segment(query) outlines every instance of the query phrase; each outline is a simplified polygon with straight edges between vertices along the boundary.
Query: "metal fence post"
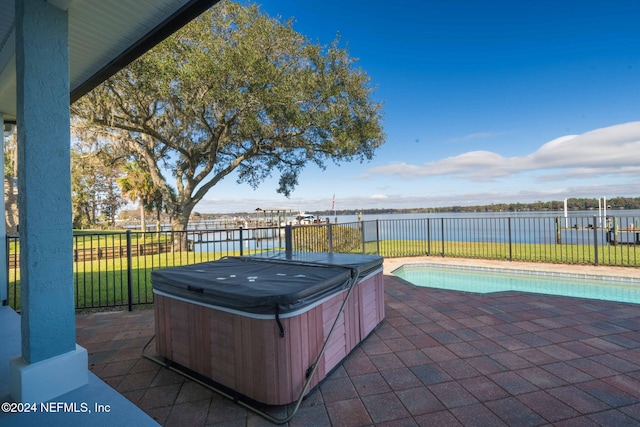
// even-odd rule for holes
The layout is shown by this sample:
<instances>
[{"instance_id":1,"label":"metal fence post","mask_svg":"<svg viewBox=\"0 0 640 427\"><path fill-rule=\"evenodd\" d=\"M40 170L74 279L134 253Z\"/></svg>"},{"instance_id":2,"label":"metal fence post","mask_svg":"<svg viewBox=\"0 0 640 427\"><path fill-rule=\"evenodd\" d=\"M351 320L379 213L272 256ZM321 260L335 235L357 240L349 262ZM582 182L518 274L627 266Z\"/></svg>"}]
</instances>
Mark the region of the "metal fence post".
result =
<instances>
[{"instance_id":1,"label":"metal fence post","mask_svg":"<svg viewBox=\"0 0 640 427\"><path fill-rule=\"evenodd\" d=\"M133 303L132 298L133 300L132 283L132 257L131 250L132 252L131 235L131 231L127 229L126 234L127 256L127 281L128 303L128 311L132 311L133 307Z\"/></svg>"},{"instance_id":2,"label":"metal fence post","mask_svg":"<svg viewBox=\"0 0 640 427\"><path fill-rule=\"evenodd\" d=\"M593 221L594 239L594 257L595 255L594 265L597 266L599 265L599 260L598 237L598 233L597 216L593 216L594 223Z\"/></svg>"},{"instance_id":3,"label":"metal fence post","mask_svg":"<svg viewBox=\"0 0 640 427\"><path fill-rule=\"evenodd\" d=\"M5 244L5 270L6 278L5 276L6 287L4 295L7 298L0 301L0 305L5 306L9 304L9 278L10 264L9 260L10 252L9 236L5 234L4 242ZM14 293L15 295L15 290Z\"/></svg>"},{"instance_id":4,"label":"metal fence post","mask_svg":"<svg viewBox=\"0 0 640 427\"><path fill-rule=\"evenodd\" d=\"M327 224L327 228L328 248L328 252L331 253L333 252L333 228L331 223L329 221Z\"/></svg>"},{"instance_id":5,"label":"metal fence post","mask_svg":"<svg viewBox=\"0 0 640 427\"><path fill-rule=\"evenodd\" d=\"M512 252L512 232L511 221L511 217L508 217L508 230L509 250L509 260L512 261L513 261Z\"/></svg>"},{"instance_id":6,"label":"metal fence post","mask_svg":"<svg viewBox=\"0 0 640 427\"><path fill-rule=\"evenodd\" d=\"M444 237L445 227L444 223L445 219L443 217L441 220L441 241L442 257L446 256L445 255L445 242Z\"/></svg>"},{"instance_id":7,"label":"metal fence post","mask_svg":"<svg viewBox=\"0 0 640 427\"><path fill-rule=\"evenodd\" d=\"M430 223L430 219L428 218L426 218L427 226L427 255L430 256L431 254L431 242Z\"/></svg>"},{"instance_id":8,"label":"metal fence post","mask_svg":"<svg viewBox=\"0 0 640 427\"><path fill-rule=\"evenodd\" d=\"M241 225L239 228L239 248L240 256L244 255L243 254L243 228Z\"/></svg>"},{"instance_id":9,"label":"metal fence post","mask_svg":"<svg viewBox=\"0 0 640 427\"><path fill-rule=\"evenodd\" d=\"M376 254L379 255L380 255L380 242L379 223L379 219L376 219Z\"/></svg>"},{"instance_id":10,"label":"metal fence post","mask_svg":"<svg viewBox=\"0 0 640 427\"><path fill-rule=\"evenodd\" d=\"M292 237L292 225L288 224L285 227L285 252L289 255L291 254L293 246Z\"/></svg>"}]
</instances>

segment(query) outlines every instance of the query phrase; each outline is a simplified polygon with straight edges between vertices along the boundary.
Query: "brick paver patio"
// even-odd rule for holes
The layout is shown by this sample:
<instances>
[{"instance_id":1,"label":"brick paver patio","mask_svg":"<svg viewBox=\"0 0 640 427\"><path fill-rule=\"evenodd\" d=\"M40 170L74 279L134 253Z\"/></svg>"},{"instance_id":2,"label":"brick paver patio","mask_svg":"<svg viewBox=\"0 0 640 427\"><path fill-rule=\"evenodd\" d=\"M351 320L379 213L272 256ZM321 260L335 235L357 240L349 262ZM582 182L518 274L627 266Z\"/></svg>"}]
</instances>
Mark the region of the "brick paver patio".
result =
<instances>
[{"instance_id":1,"label":"brick paver patio","mask_svg":"<svg viewBox=\"0 0 640 427\"><path fill-rule=\"evenodd\" d=\"M533 426L546 425L569 426L620 426L640 424L640 305L573 298L511 292L484 295L416 287L388 274L385 278L386 296L386 320L303 403L289 426L459 426ZM78 343L87 348L92 371L164 426L248 426L271 425L268 421L201 386L142 357L142 349L154 333L153 310L138 310L131 312L77 315ZM291 406L269 409L274 416L284 419Z\"/></svg>"}]
</instances>

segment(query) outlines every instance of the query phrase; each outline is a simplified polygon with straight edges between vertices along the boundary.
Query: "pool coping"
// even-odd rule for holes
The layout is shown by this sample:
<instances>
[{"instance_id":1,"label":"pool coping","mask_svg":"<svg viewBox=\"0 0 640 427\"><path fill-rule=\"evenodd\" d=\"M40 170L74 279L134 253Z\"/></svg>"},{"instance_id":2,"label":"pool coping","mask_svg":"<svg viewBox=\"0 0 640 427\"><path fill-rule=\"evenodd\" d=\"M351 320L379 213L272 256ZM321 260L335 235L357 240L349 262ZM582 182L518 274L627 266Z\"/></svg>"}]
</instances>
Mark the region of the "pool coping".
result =
<instances>
[{"instance_id":1,"label":"pool coping","mask_svg":"<svg viewBox=\"0 0 640 427\"><path fill-rule=\"evenodd\" d=\"M640 268L628 266L617 266L581 264L550 263L517 261L490 259L453 257L431 256L423 255L425 256L415 256L384 258L384 265L385 272L392 271L405 264L424 263L434 263L448 265L456 265L498 268L533 271L540 271L575 274L587 274L599 276L624 277L631 277L640 279Z\"/></svg>"},{"instance_id":2,"label":"pool coping","mask_svg":"<svg viewBox=\"0 0 640 427\"><path fill-rule=\"evenodd\" d=\"M394 269L389 273L402 279L402 277L395 274L395 272L405 267L413 268L426 267L442 268L469 271L474 271L517 274L532 276L553 277L572 279L578 279L609 282L640 284L640 278L631 277L615 276L598 275L583 273L573 273L555 272L514 268L488 267L465 265L458 265L454 264L417 262L412 263L408 262Z\"/></svg>"}]
</instances>

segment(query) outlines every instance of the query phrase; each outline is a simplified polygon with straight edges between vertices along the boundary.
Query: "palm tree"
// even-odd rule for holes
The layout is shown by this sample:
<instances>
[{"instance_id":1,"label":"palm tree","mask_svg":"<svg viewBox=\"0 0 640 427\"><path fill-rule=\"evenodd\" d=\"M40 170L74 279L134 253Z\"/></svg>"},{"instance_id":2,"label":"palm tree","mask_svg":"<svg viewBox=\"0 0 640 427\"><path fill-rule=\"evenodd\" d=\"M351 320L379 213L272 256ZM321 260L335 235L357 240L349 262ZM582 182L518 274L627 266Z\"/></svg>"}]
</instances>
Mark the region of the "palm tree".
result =
<instances>
[{"instance_id":1,"label":"palm tree","mask_svg":"<svg viewBox=\"0 0 640 427\"><path fill-rule=\"evenodd\" d=\"M133 202L138 202L140 207L141 229L144 234L146 231L145 214L145 210L153 201L156 190L150 174L145 168L143 163L139 161L134 161L124 164L122 169L125 175L117 179L124 196Z\"/></svg>"},{"instance_id":2,"label":"palm tree","mask_svg":"<svg viewBox=\"0 0 640 427\"><path fill-rule=\"evenodd\" d=\"M161 215L162 211L167 212L167 207L164 201L163 197L162 192L156 189L149 202L148 207L151 211L155 210L157 215L156 222L156 231L161 232ZM172 187L169 192L173 195L175 194Z\"/></svg>"}]
</instances>

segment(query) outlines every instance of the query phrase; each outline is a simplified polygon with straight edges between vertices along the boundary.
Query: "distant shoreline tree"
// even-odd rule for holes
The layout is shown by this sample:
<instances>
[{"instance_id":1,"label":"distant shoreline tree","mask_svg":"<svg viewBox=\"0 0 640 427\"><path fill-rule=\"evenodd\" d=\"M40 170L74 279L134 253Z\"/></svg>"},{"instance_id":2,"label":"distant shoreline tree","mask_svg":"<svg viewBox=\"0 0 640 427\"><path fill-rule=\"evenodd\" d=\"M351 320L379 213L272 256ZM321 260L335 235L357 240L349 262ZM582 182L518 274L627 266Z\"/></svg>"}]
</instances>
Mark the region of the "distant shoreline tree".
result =
<instances>
[{"instance_id":1,"label":"distant shoreline tree","mask_svg":"<svg viewBox=\"0 0 640 427\"><path fill-rule=\"evenodd\" d=\"M335 211L339 215L354 215L360 212L370 215L391 214L464 213L520 212L562 212L564 209L564 200L556 201L524 203L493 203L489 205L476 205L418 208L380 208L358 209L346 209ZM640 197L626 197L618 196L607 199L607 210L635 210L640 209ZM591 211L599 208L604 208L604 206L599 206L599 202L597 198L567 198L568 211ZM310 211L309 213L322 215L327 214L333 214L333 211L324 211Z\"/></svg>"},{"instance_id":2,"label":"distant shoreline tree","mask_svg":"<svg viewBox=\"0 0 640 427\"><path fill-rule=\"evenodd\" d=\"M274 174L279 176L278 192L288 196L298 183L299 174L309 162L324 169L326 162L366 161L372 158L375 150L384 142L381 105L372 99L374 89L367 74L355 66L356 61L335 41L328 46L319 46L293 30L291 20L284 23L264 15L256 5L245 7L229 1L222 1L161 44L114 76L72 105L75 132L80 138L111 141L126 155L144 163L163 199L174 231L186 230L190 215L197 203L221 180L233 173L237 174L237 181L257 188L262 181Z\"/></svg>"},{"instance_id":3,"label":"distant shoreline tree","mask_svg":"<svg viewBox=\"0 0 640 427\"><path fill-rule=\"evenodd\" d=\"M125 204L117 184L117 180L120 175L120 168L116 157L110 147L97 147L91 144L87 144L81 141L77 141L72 145L71 154L71 183L72 197L73 227L79 229L94 227L100 222L107 222L111 227L115 225L116 214L119 208Z\"/></svg>"}]
</instances>

